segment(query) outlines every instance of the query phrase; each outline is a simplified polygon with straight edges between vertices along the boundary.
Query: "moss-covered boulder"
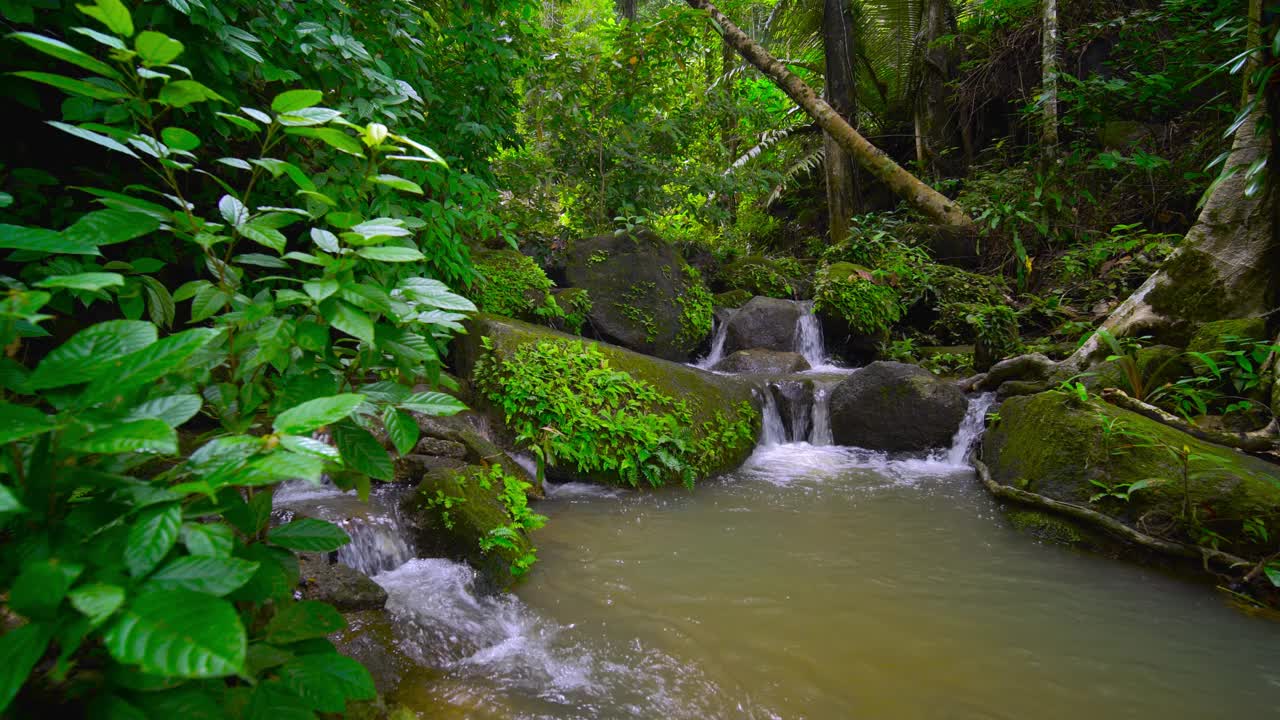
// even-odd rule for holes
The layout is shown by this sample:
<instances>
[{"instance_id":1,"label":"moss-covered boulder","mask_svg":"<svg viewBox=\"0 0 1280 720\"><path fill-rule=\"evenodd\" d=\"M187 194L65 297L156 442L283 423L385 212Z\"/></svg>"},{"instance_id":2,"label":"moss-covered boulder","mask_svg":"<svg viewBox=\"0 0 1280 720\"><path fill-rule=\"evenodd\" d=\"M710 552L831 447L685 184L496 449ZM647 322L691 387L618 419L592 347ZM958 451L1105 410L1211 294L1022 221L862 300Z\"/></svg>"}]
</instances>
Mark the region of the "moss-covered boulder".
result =
<instances>
[{"instance_id":1,"label":"moss-covered boulder","mask_svg":"<svg viewBox=\"0 0 1280 720\"><path fill-rule=\"evenodd\" d=\"M798 325L801 317L809 312L804 304L794 301L764 297L755 297L732 314L727 324L724 352L730 354L741 350L760 349L778 352L791 352L797 348Z\"/></svg>"},{"instance_id":2,"label":"moss-covered boulder","mask_svg":"<svg viewBox=\"0 0 1280 720\"><path fill-rule=\"evenodd\" d=\"M588 290L581 288L563 288L553 290L552 295L564 316L555 319L549 324L556 329L579 335L583 334L589 321L591 311L594 305Z\"/></svg>"},{"instance_id":3,"label":"moss-covered boulder","mask_svg":"<svg viewBox=\"0 0 1280 720\"><path fill-rule=\"evenodd\" d=\"M752 299L753 293L743 290L732 290L713 295L713 308L718 311L724 309L733 309L740 308Z\"/></svg>"},{"instance_id":4,"label":"moss-covered boulder","mask_svg":"<svg viewBox=\"0 0 1280 720\"><path fill-rule=\"evenodd\" d=\"M1118 388L1131 395L1136 393L1146 396L1151 390L1190 374L1191 370L1183 352L1176 348L1164 345L1156 345L1139 349L1133 356L1100 362L1090 368L1088 372L1081 380L1090 391L1097 392L1109 388ZM1133 388L1129 373L1135 370L1140 389Z\"/></svg>"},{"instance_id":5,"label":"moss-covered boulder","mask_svg":"<svg viewBox=\"0 0 1280 720\"><path fill-rule=\"evenodd\" d=\"M811 369L809 362L800 354L792 352L779 352L770 350L755 349L751 350L740 350L726 357L714 366L713 370L720 372L776 375L802 372Z\"/></svg>"},{"instance_id":6,"label":"moss-covered boulder","mask_svg":"<svg viewBox=\"0 0 1280 720\"><path fill-rule=\"evenodd\" d=\"M905 309L896 288L875 281L871 271L862 266L846 262L838 262L820 267L814 277L814 311L819 317L828 353L854 364L864 364L877 358L879 347L888 341L890 328L902 318Z\"/></svg>"},{"instance_id":7,"label":"moss-covered boulder","mask_svg":"<svg viewBox=\"0 0 1280 720\"><path fill-rule=\"evenodd\" d=\"M830 402L833 437L837 444L886 451L918 451L948 446L961 423L967 409L967 400L955 384L942 380L921 367L895 362L874 362L840 383L832 393Z\"/></svg>"},{"instance_id":8,"label":"moss-covered boulder","mask_svg":"<svg viewBox=\"0 0 1280 720\"><path fill-rule=\"evenodd\" d=\"M532 321L547 322L564 315L551 293L553 283L533 259L515 250L483 250L474 254L473 259L478 276L469 295L478 308L485 312Z\"/></svg>"},{"instance_id":9,"label":"moss-covered boulder","mask_svg":"<svg viewBox=\"0 0 1280 720\"><path fill-rule=\"evenodd\" d=\"M468 562L498 589L508 588L532 565L535 555L528 533L514 521L507 486L502 482L501 473L490 467L470 465L459 469L434 469L426 473L415 491L404 499L402 508L414 529L419 551L427 556L443 556Z\"/></svg>"},{"instance_id":10,"label":"moss-covered boulder","mask_svg":"<svg viewBox=\"0 0 1280 720\"><path fill-rule=\"evenodd\" d=\"M758 254L738 259L724 266L720 275L720 279L725 289L746 291L751 295L787 299L797 299L801 289L801 279L805 271L798 261L792 258L769 258Z\"/></svg>"},{"instance_id":11,"label":"moss-covered boulder","mask_svg":"<svg viewBox=\"0 0 1280 720\"><path fill-rule=\"evenodd\" d=\"M1203 353L1215 358L1215 362L1223 358L1214 356L1214 352L1239 349L1242 343L1267 341L1265 318L1244 318L1208 322L1199 327L1191 339L1187 347L1188 353ZM1208 366L1193 356L1189 361L1192 368L1198 375L1210 372Z\"/></svg>"},{"instance_id":12,"label":"moss-covered boulder","mask_svg":"<svg viewBox=\"0 0 1280 720\"><path fill-rule=\"evenodd\" d=\"M984 434L983 456L997 482L1065 502L1079 504L1110 515L1148 534L1188 542L1219 536L1222 549L1247 557L1274 551L1273 544L1260 543L1243 529L1252 518L1264 523L1270 538L1280 533L1280 467L1224 447L1210 444L1134 413L1097 401L1082 404L1064 393L1053 391L1009 399L1000 407L1000 419ZM1122 498L1130 484L1144 481L1150 483Z\"/></svg>"},{"instance_id":13,"label":"moss-covered boulder","mask_svg":"<svg viewBox=\"0 0 1280 720\"><path fill-rule=\"evenodd\" d=\"M631 486L687 482L724 473L739 466L753 451L761 420L748 382L651 357L601 342L590 342L523 322L481 314L469 320L469 333L456 344L457 371L471 379L477 389L478 404L515 436L520 445L546 447L556 462L547 471L558 476Z\"/></svg>"},{"instance_id":14,"label":"moss-covered boulder","mask_svg":"<svg viewBox=\"0 0 1280 720\"><path fill-rule=\"evenodd\" d=\"M604 339L642 353L676 361L686 361L712 332L712 300L699 272L687 263L677 249L648 230L640 229L629 233L605 235L573 241L567 249L565 271L569 286L587 290L592 300L589 316L592 328Z\"/></svg>"},{"instance_id":15,"label":"moss-covered boulder","mask_svg":"<svg viewBox=\"0 0 1280 720\"><path fill-rule=\"evenodd\" d=\"M382 609L387 599L387 592L364 574L342 563L330 562L328 556L320 554L304 553L299 555L299 567L300 579L298 589L304 599L322 601L330 604L340 611L345 612Z\"/></svg>"}]
</instances>

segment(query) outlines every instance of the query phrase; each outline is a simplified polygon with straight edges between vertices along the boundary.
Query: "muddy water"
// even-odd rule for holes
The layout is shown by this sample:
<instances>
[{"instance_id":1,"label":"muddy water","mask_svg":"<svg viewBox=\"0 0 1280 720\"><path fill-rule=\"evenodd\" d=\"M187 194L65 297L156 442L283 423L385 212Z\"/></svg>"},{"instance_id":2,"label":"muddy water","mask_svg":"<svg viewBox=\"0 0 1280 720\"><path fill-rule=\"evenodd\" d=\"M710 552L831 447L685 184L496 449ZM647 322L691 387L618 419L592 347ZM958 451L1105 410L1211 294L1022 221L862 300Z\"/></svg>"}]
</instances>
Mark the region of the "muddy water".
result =
<instances>
[{"instance_id":1,"label":"muddy water","mask_svg":"<svg viewBox=\"0 0 1280 720\"><path fill-rule=\"evenodd\" d=\"M864 451L794 444L762 447L746 468L695 492L624 493L583 485L560 486L538 509L552 519L536 536L541 560L529 580L513 595L487 599L472 594L468 568L443 560L415 560L376 577L389 591L397 642L419 662L439 671L406 681L394 695L428 717L513 718L729 718L1056 719L1272 717L1280 714L1280 625L1244 615L1207 589L1134 566L1036 543L1010 529L967 469L952 458L892 462Z\"/></svg>"}]
</instances>

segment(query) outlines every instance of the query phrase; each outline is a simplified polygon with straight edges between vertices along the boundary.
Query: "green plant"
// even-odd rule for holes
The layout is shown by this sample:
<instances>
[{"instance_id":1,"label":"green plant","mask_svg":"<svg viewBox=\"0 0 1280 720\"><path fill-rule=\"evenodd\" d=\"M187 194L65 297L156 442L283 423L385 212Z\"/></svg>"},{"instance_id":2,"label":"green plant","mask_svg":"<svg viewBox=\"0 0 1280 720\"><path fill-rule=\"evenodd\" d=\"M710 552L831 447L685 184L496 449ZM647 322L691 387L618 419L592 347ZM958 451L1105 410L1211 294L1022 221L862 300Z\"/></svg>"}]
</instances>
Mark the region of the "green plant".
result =
<instances>
[{"instance_id":1,"label":"green plant","mask_svg":"<svg viewBox=\"0 0 1280 720\"><path fill-rule=\"evenodd\" d=\"M427 499L424 503L425 507L438 511L441 517L441 521L446 529L453 530L455 526L451 511L456 506L466 502L466 498L459 496L452 496L445 494L443 490L437 489L435 495Z\"/></svg>"},{"instance_id":2,"label":"green plant","mask_svg":"<svg viewBox=\"0 0 1280 720\"><path fill-rule=\"evenodd\" d=\"M880 344L880 354L889 360L896 362L901 362L910 363L915 361L916 350L914 338L900 338L889 342Z\"/></svg>"},{"instance_id":3,"label":"green plant","mask_svg":"<svg viewBox=\"0 0 1280 720\"><path fill-rule=\"evenodd\" d=\"M609 257L609 253L604 250L595 250L589 257L587 261L587 265L590 266L598 265L607 261Z\"/></svg>"},{"instance_id":4,"label":"green plant","mask_svg":"<svg viewBox=\"0 0 1280 720\"><path fill-rule=\"evenodd\" d=\"M515 318L549 320L563 317L563 312L550 294L553 284L533 259L514 250L500 250L478 253L474 259L479 276L472 289L472 296L477 306L483 311Z\"/></svg>"},{"instance_id":5,"label":"green plant","mask_svg":"<svg viewBox=\"0 0 1280 720\"><path fill-rule=\"evenodd\" d=\"M499 464L490 465L488 472L478 471L469 479L488 491L497 485L501 488L497 496L502 503L510 520L507 524L490 529L480 541L480 547L483 552L488 552L497 547L513 550L521 549L520 534L541 528L545 525L547 518L532 511L528 505L527 492L532 486L528 483L506 473ZM510 568L512 575L517 578L525 574L536 562L536 548L530 547L512 561Z\"/></svg>"},{"instance_id":6,"label":"green plant","mask_svg":"<svg viewBox=\"0 0 1280 720\"><path fill-rule=\"evenodd\" d=\"M688 264L681 266L684 276L683 291L675 297L680 307L680 330L677 336L677 342L692 345L699 343L711 334L714 314L714 306L712 297L705 285L699 270Z\"/></svg>"},{"instance_id":7,"label":"green plant","mask_svg":"<svg viewBox=\"0 0 1280 720\"><path fill-rule=\"evenodd\" d=\"M1106 498L1112 498L1129 502L1133 494L1141 490L1163 481L1159 479L1146 479L1128 483L1109 484L1097 479L1091 479L1090 483L1101 490L1089 498L1089 502L1094 503Z\"/></svg>"},{"instance_id":8,"label":"green plant","mask_svg":"<svg viewBox=\"0 0 1280 720\"><path fill-rule=\"evenodd\" d=\"M970 370L973 364L973 355L965 353L935 353L924 360L921 365L935 374L942 375L950 375Z\"/></svg>"},{"instance_id":9,"label":"green plant","mask_svg":"<svg viewBox=\"0 0 1280 720\"><path fill-rule=\"evenodd\" d=\"M628 319L645 329L646 335L646 341L651 343L656 340L658 332L657 320L653 312L646 308L646 301L658 288L652 280L633 284L623 296L623 302L615 303L615 307Z\"/></svg>"},{"instance_id":10,"label":"green plant","mask_svg":"<svg viewBox=\"0 0 1280 720\"><path fill-rule=\"evenodd\" d=\"M870 335L885 332L901 318L905 312L896 290L892 287L875 282L871 273L860 267L849 263L837 263L820 268L815 280L815 312L828 312L839 316L846 320L854 331Z\"/></svg>"}]
</instances>

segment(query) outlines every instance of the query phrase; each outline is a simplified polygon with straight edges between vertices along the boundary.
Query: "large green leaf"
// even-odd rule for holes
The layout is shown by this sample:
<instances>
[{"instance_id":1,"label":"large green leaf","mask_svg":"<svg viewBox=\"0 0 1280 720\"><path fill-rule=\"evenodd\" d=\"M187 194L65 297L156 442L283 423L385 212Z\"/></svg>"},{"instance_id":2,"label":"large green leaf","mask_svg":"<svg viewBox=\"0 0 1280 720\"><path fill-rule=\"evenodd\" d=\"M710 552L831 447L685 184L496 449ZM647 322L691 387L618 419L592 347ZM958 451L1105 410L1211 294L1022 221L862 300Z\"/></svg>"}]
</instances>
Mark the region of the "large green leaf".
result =
<instances>
[{"instance_id":1,"label":"large green leaf","mask_svg":"<svg viewBox=\"0 0 1280 720\"><path fill-rule=\"evenodd\" d=\"M338 330L368 343L373 343L375 339L374 323L366 314L345 300L338 300L331 298L320 305L320 310L322 315L332 326Z\"/></svg>"},{"instance_id":2,"label":"large green leaf","mask_svg":"<svg viewBox=\"0 0 1280 720\"><path fill-rule=\"evenodd\" d=\"M279 645L315 638L323 638L346 627L346 623L342 616L331 606L325 603L316 601L299 601L280 606L266 628L266 638L268 642Z\"/></svg>"},{"instance_id":3,"label":"large green leaf","mask_svg":"<svg viewBox=\"0 0 1280 720\"><path fill-rule=\"evenodd\" d=\"M109 65L74 47L55 39L29 32L16 32L8 36L50 56L68 62L95 73L113 78L119 78L118 72Z\"/></svg>"},{"instance_id":4,"label":"large green leaf","mask_svg":"<svg viewBox=\"0 0 1280 720\"><path fill-rule=\"evenodd\" d=\"M207 344L219 332L211 329L199 328L175 334L111 362L97 373L96 379L89 385L80 401L87 404L93 404L153 381L182 367L188 358Z\"/></svg>"},{"instance_id":5,"label":"large green leaf","mask_svg":"<svg viewBox=\"0 0 1280 720\"><path fill-rule=\"evenodd\" d=\"M400 286L401 291L407 299L443 310L466 312L473 312L477 309L472 302L454 293L445 285L437 280L426 278L411 278L403 281Z\"/></svg>"},{"instance_id":6,"label":"large green leaf","mask_svg":"<svg viewBox=\"0 0 1280 720\"><path fill-rule=\"evenodd\" d=\"M268 226L259 218L239 226L236 230L247 239L281 253L287 244L287 238L278 230Z\"/></svg>"},{"instance_id":7,"label":"large green leaf","mask_svg":"<svg viewBox=\"0 0 1280 720\"><path fill-rule=\"evenodd\" d=\"M390 456L375 437L365 430L353 424L343 423L332 426L333 437L344 464L347 468L366 475L372 478L389 482L394 479L394 465Z\"/></svg>"},{"instance_id":8,"label":"large green leaf","mask_svg":"<svg viewBox=\"0 0 1280 720\"><path fill-rule=\"evenodd\" d=\"M377 692L367 669L354 659L340 655L313 654L301 656L284 664L278 671L281 682L305 701L306 705L315 710L330 713L343 713L347 700L371 700Z\"/></svg>"},{"instance_id":9,"label":"large green leaf","mask_svg":"<svg viewBox=\"0 0 1280 720\"><path fill-rule=\"evenodd\" d=\"M35 408L0 402L0 444L11 442L43 433L52 429L57 426L45 413Z\"/></svg>"},{"instance_id":10,"label":"large green leaf","mask_svg":"<svg viewBox=\"0 0 1280 720\"><path fill-rule=\"evenodd\" d=\"M126 594L124 590L118 586L100 583L95 583L79 587L69 593L68 598L73 607L87 617L93 626L98 626L118 610L125 600Z\"/></svg>"},{"instance_id":11,"label":"large green leaf","mask_svg":"<svg viewBox=\"0 0 1280 720\"><path fill-rule=\"evenodd\" d=\"M80 440L75 446L78 451L86 453L115 454L131 452L148 452L166 454L173 454L177 452L178 442L176 431L162 420L151 418L113 424Z\"/></svg>"},{"instance_id":12,"label":"large green leaf","mask_svg":"<svg viewBox=\"0 0 1280 720\"><path fill-rule=\"evenodd\" d=\"M139 238L157 230L161 225L161 221L152 215L121 209L106 209L89 213L83 216L63 232L64 239L79 241L97 246L116 244Z\"/></svg>"},{"instance_id":13,"label":"large green leaf","mask_svg":"<svg viewBox=\"0 0 1280 720\"><path fill-rule=\"evenodd\" d=\"M289 480L304 480L317 484L323 479L324 459L311 455L305 455L283 450L278 450L268 455L256 458L246 465L243 472L228 483L244 486L252 486L267 485Z\"/></svg>"},{"instance_id":14,"label":"large green leaf","mask_svg":"<svg viewBox=\"0 0 1280 720\"><path fill-rule=\"evenodd\" d=\"M150 586L168 589L179 588L217 596L225 595L237 589L250 580L259 567L258 563L232 557L184 556L175 559L160 568L147 579Z\"/></svg>"},{"instance_id":15,"label":"large green leaf","mask_svg":"<svg viewBox=\"0 0 1280 720\"><path fill-rule=\"evenodd\" d=\"M35 287L46 288L62 288L89 291L99 291L109 287L119 287L124 285L125 281L124 276L117 273L99 272L87 272L68 275L56 275L45 278L36 283Z\"/></svg>"},{"instance_id":16,"label":"large green leaf","mask_svg":"<svg viewBox=\"0 0 1280 720\"><path fill-rule=\"evenodd\" d=\"M13 75L51 86L70 94L101 100L111 100L126 99L127 95L119 91L106 88L100 85L51 73L31 71L20 71L11 73Z\"/></svg>"},{"instance_id":17,"label":"large green leaf","mask_svg":"<svg viewBox=\"0 0 1280 720\"><path fill-rule=\"evenodd\" d=\"M287 688L279 680L269 680L260 683L252 689L252 693L243 716L243 720L315 720L316 714L306 707L298 696Z\"/></svg>"},{"instance_id":18,"label":"large green leaf","mask_svg":"<svg viewBox=\"0 0 1280 720\"><path fill-rule=\"evenodd\" d=\"M428 415L439 416L451 416L466 410L467 406L454 397L444 393L429 391L425 392L415 393L398 404L400 408Z\"/></svg>"},{"instance_id":19,"label":"large green leaf","mask_svg":"<svg viewBox=\"0 0 1280 720\"><path fill-rule=\"evenodd\" d=\"M10 609L28 618L43 619L50 619L54 616L59 605L83 570L83 565L61 561L57 558L26 563L9 591L8 605Z\"/></svg>"},{"instance_id":20,"label":"large green leaf","mask_svg":"<svg viewBox=\"0 0 1280 720\"><path fill-rule=\"evenodd\" d=\"M396 449L402 455L410 453L416 445L419 438L420 430L413 417L401 410L389 406L384 409L382 416L383 424L389 438Z\"/></svg>"},{"instance_id":21,"label":"large green leaf","mask_svg":"<svg viewBox=\"0 0 1280 720\"><path fill-rule=\"evenodd\" d=\"M350 537L343 529L329 522L311 518L302 518L272 529L268 534L269 541L282 547L301 552L330 552L336 550L350 542Z\"/></svg>"},{"instance_id":22,"label":"large green leaf","mask_svg":"<svg viewBox=\"0 0 1280 720\"><path fill-rule=\"evenodd\" d=\"M69 238L58 232L47 229L4 224L0 224L0 249L23 250L56 254L89 255L101 255L95 244L76 238Z\"/></svg>"},{"instance_id":23,"label":"large green leaf","mask_svg":"<svg viewBox=\"0 0 1280 720\"><path fill-rule=\"evenodd\" d=\"M377 261L397 263L404 262L416 262L424 259L424 255L417 249L394 246L374 246L372 247L362 247L356 250L357 254L364 258Z\"/></svg>"},{"instance_id":24,"label":"large green leaf","mask_svg":"<svg viewBox=\"0 0 1280 720\"><path fill-rule=\"evenodd\" d=\"M358 157L364 157L363 149L359 142L351 136L338 129L326 127L289 127L286 132L293 135L318 139L322 141L341 152Z\"/></svg>"},{"instance_id":25,"label":"large green leaf","mask_svg":"<svg viewBox=\"0 0 1280 720\"><path fill-rule=\"evenodd\" d=\"M148 401L134 407L128 412L123 420L154 419L162 421L167 425L175 428L181 426L193 417L199 411L203 404L203 400L199 395L191 394L185 394L156 398Z\"/></svg>"},{"instance_id":26,"label":"large green leaf","mask_svg":"<svg viewBox=\"0 0 1280 720\"><path fill-rule=\"evenodd\" d=\"M53 635L53 628L41 623L30 623L6 632L0 639L0 680L0 714L6 709L26 680L36 663L43 655Z\"/></svg>"},{"instance_id":27,"label":"large green leaf","mask_svg":"<svg viewBox=\"0 0 1280 720\"><path fill-rule=\"evenodd\" d=\"M346 418L365 400L365 396L360 394L342 394L313 399L283 411L276 417L273 427L276 432L296 434L312 431Z\"/></svg>"},{"instance_id":28,"label":"large green leaf","mask_svg":"<svg viewBox=\"0 0 1280 720\"><path fill-rule=\"evenodd\" d=\"M93 5L77 5L78 10L104 24L113 34L128 37L133 36L134 26L130 13L121 0L94 0Z\"/></svg>"},{"instance_id":29,"label":"large green leaf","mask_svg":"<svg viewBox=\"0 0 1280 720\"><path fill-rule=\"evenodd\" d=\"M146 30L138 34L135 40L135 48L141 58L146 62L152 65L163 65L168 64L179 57L185 49L182 43L162 33L150 30Z\"/></svg>"},{"instance_id":30,"label":"large green leaf","mask_svg":"<svg viewBox=\"0 0 1280 720\"><path fill-rule=\"evenodd\" d=\"M138 577L144 576L159 564L173 547L177 539L182 520L181 506L175 504L150 507L142 510L128 532L124 556L125 564L132 576Z\"/></svg>"},{"instance_id":31,"label":"large green leaf","mask_svg":"<svg viewBox=\"0 0 1280 720\"><path fill-rule=\"evenodd\" d=\"M308 107L282 114L277 118L281 125L293 127L305 127L325 124L341 116L341 111L317 107Z\"/></svg>"},{"instance_id":32,"label":"large green leaf","mask_svg":"<svg viewBox=\"0 0 1280 720\"><path fill-rule=\"evenodd\" d=\"M424 195L424 190L420 185L407 179L395 175L385 174L380 174L369 178L370 182L383 185L406 192L418 195Z\"/></svg>"},{"instance_id":33,"label":"large green leaf","mask_svg":"<svg viewBox=\"0 0 1280 720\"><path fill-rule=\"evenodd\" d=\"M243 667L247 644L246 633L234 606L224 600L188 590L175 589L146 592L134 600L104 635L106 649L118 662L139 666L147 673L190 678L222 677L239 673Z\"/></svg>"},{"instance_id":34,"label":"large green leaf","mask_svg":"<svg viewBox=\"0 0 1280 720\"><path fill-rule=\"evenodd\" d=\"M0 516L18 513L25 512L26 508L22 505L17 496L6 486L0 484Z\"/></svg>"},{"instance_id":35,"label":"large green leaf","mask_svg":"<svg viewBox=\"0 0 1280 720\"><path fill-rule=\"evenodd\" d=\"M63 131L80 138L94 143L102 147L137 158L138 156L132 149L108 136L88 129L57 121L45 121L50 125Z\"/></svg>"},{"instance_id":36,"label":"large green leaf","mask_svg":"<svg viewBox=\"0 0 1280 720\"><path fill-rule=\"evenodd\" d=\"M157 339L157 328L149 322L125 320L113 320L92 325L76 334L48 354L40 363L28 379L27 386L31 391L76 384L90 380L105 367L123 356L154 344Z\"/></svg>"},{"instance_id":37,"label":"large green leaf","mask_svg":"<svg viewBox=\"0 0 1280 720\"><path fill-rule=\"evenodd\" d=\"M201 83L190 80L180 80L167 83L161 89L158 96L159 101L170 106L179 108L206 101L226 101L224 98L211 89Z\"/></svg>"},{"instance_id":38,"label":"large green leaf","mask_svg":"<svg viewBox=\"0 0 1280 720\"><path fill-rule=\"evenodd\" d=\"M218 523L208 523L186 522L181 526L180 533L183 541L191 555L215 557L225 557L230 555L234 546L234 533L230 526Z\"/></svg>"},{"instance_id":39,"label":"large green leaf","mask_svg":"<svg viewBox=\"0 0 1280 720\"><path fill-rule=\"evenodd\" d=\"M254 544L243 548L236 554L259 564L259 568L251 580L230 596L231 600L261 603L270 600L285 602L291 597L299 581L298 563L295 555L290 551L261 544Z\"/></svg>"},{"instance_id":40,"label":"large green leaf","mask_svg":"<svg viewBox=\"0 0 1280 720\"><path fill-rule=\"evenodd\" d=\"M272 101L271 108L275 113L290 113L319 104L323 98L323 94L316 90L303 89L286 91L277 95Z\"/></svg>"}]
</instances>

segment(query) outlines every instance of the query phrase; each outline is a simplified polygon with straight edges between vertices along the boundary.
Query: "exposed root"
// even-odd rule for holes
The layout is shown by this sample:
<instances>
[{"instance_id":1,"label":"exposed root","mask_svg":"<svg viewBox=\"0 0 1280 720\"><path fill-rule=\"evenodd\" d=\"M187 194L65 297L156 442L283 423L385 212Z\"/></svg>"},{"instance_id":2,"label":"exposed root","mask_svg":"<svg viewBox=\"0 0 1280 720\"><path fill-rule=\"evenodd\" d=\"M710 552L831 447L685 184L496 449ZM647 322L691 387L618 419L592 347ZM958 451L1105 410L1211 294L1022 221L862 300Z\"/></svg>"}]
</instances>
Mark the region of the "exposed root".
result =
<instances>
[{"instance_id":1,"label":"exposed root","mask_svg":"<svg viewBox=\"0 0 1280 720\"><path fill-rule=\"evenodd\" d=\"M1113 405L1133 412L1202 440L1255 453L1267 453L1277 450L1280 445L1277 441L1276 433L1277 423L1274 421L1264 429L1249 433L1233 433L1212 431L1197 427L1162 409L1135 399L1116 387L1102 390L1101 397Z\"/></svg>"}]
</instances>

